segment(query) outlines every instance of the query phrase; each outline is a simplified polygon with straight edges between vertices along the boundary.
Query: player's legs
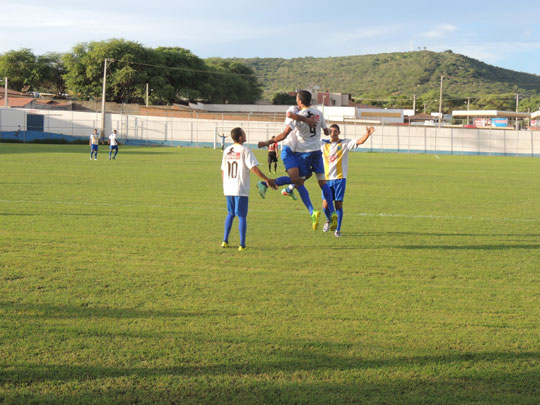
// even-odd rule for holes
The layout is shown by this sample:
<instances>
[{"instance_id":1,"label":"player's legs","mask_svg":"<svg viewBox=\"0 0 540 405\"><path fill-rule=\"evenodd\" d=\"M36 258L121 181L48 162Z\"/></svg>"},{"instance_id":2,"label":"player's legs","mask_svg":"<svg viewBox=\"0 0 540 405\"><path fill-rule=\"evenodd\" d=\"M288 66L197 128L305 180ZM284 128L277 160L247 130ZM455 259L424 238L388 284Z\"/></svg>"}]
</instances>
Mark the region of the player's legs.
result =
<instances>
[{"instance_id":1,"label":"player's legs","mask_svg":"<svg viewBox=\"0 0 540 405\"><path fill-rule=\"evenodd\" d=\"M246 245L247 221L248 205L248 197L236 197L236 214L239 219L240 246L244 249Z\"/></svg>"},{"instance_id":2,"label":"player's legs","mask_svg":"<svg viewBox=\"0 0 540 405\"><path fill-rule=\"evenodd\" d=\"M223 242L226 244L228 244L229 235L232 228L233 222L235 216L236 208L236 204L235 197L231 196L226 196L227 208L228 214L225 222Z\"/></svg>"},{"instance_id":3,"label":"player's legs","mask_svg":"<svg viewBox=\"0 0 540 405\"><path fill-rule=\"evenodd\" d=\"M112 144L109 149L109 160L111 160L111 159L113 148Z\"/></svg>"},{"instance_id":4,"label":"player's legs","mask_svg":"<svg viewBox=\"0 0 540 405\"><path fill-rule=\"evenodd\" d=\"M118 145L116 145L115 148L115 153L113 157L113 159L115 159L118 153L119 147L118 149Z\"/></svg>"},{"instance_id":5,"label":"player's legs","mask_svg":"<svg viewBox=\"0 0 540 405\"><path fill-rule=\"evenodd\" d=\"M335 202L334 200L337 216L337 224L336 231L340 233L343 217L343 202L346 189L346 179L335 180L334 186L335 188Z\"/></svg>"},{"instance_id":6,"label":"player's legs","mask_svg":"<svg viewBox=\"0 0 540 405\"><path fill-rule=\"evenodd\" d=\"M316 174L318 181L320 187L323 193L324 197L328 204L328 210L330 215L327 215L327 217L330 221L332 215L335 211L333 201L333 195L331 191L326 182L324 172L324 164L321 151L313 151L310 156L311 162L311 167L312 171Z\"/></svg>"}]
</instances>

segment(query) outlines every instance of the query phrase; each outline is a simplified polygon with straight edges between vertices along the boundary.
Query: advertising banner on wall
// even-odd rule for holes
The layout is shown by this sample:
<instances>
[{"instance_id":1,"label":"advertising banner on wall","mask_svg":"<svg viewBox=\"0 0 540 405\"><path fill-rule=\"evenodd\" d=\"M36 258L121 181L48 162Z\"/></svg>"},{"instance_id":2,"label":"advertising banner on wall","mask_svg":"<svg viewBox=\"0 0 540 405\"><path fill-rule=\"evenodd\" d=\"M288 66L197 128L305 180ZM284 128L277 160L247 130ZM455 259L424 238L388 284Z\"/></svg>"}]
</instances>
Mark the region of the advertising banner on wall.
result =
<instances>
[{"instance_id":1,"label":"advertising banner on wall","mask_svg":"<svg viewBox=\"0 0 540 405\"><path fill-rule=\"evenodd\" d=\"M475 118L474 121L474 126L479 127L491 126L491 119L487 118Z\"/></svg>"},{"instance_id":2,"label":"advertising banner on wall","mask_svg":"<svg viewBox=\"0 0 540 405\"><path fill-rule=\"evenodd\" d=\"M492 121L492 125L496 127L507 127L508 125L508 118L493 118Z\"/></svg>"}]
</instances>

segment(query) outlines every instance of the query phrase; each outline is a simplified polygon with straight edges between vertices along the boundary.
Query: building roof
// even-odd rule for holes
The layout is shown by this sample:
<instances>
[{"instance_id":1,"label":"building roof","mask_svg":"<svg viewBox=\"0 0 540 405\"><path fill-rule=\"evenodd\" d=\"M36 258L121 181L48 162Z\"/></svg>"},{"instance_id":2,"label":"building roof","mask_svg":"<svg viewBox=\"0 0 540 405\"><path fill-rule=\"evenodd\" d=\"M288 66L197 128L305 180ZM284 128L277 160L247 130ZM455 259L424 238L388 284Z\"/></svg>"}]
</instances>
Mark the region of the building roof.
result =
<instances>
[{"instance_id":1,"label":"building roof","mask_svg":"<svg viewBox=\"0 0 540 405\"><path fill-rule=\"evenodd\" d=\"M452 112L452 117L475 117L498 118L530 118L530 113L522 112L503 111L493 110L457 110Z\"/></svg>"},{"instance_id":2,"label":"building roof","mask_svg":"<svg viewBox=\"0 0 540 405\"><path fill-rule=\"evenodd\" d=\"M12 108L19 108L24 107L31 103L34 99L35 98L27 97L9 97L8 95L8 106ZM0 107L4 107L4 97L3 94L0 98Z\"/></svg>"}]
</instances>

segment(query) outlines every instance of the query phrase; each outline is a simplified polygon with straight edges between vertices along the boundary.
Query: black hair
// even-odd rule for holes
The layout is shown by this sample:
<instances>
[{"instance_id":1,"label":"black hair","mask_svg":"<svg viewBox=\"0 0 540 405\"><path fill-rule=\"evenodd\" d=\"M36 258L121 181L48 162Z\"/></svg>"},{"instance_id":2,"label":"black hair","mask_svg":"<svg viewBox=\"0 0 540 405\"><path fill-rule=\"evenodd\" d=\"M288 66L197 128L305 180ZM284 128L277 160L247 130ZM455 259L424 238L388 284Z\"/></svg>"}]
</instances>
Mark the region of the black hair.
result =
<instances>
[{"instance_id":1,"label":"black hair","mask_svg":"<svg viewBox=\"0 0 540 405\"><path fill-rule=\"evenodd\" d=\"M340 129L339 125L335 124L331 124L330 127L331 128L333 128L337 129L340 133Z\"/></svg>"},{"instance_id":2,"label":"black hair","mask_svg":"<svg viewBox=\"0 0 540 405\"><path fill-rule=\"evenodd\" d=\"M232 138L234 142L239 142L241 136L242 136L244 132L243 132L242 128L238 127L236 127L231 130L231 138Z\"/></svg>"},{"instance_id":3,"label":"black hair","mask_svg":"<svg viewBox=\"0 0 540 405\"><path fill-rule=\"evenodd\" d=\"M311 93L309 91L305 90L301 90L297 92L298 97L304 106L306 106L306 107L311 105L312 97Z\"/></svg>"}]
</instances>

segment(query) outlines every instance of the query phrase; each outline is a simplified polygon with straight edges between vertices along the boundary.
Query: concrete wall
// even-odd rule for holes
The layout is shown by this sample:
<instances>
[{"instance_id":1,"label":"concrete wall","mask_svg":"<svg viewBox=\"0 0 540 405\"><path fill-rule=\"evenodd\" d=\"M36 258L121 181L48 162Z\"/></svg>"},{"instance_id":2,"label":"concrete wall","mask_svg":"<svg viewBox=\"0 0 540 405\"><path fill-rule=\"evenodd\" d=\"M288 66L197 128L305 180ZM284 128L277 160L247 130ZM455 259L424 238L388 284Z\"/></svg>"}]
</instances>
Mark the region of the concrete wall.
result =
<instances>
[{"instance_id":1,"label":"concrete wall","mask_svg":"<svg viewBox=\"0 0 540 405\"><path fill-rule=\"evenodd\" d=\"M387 152L525 156L533 156L540 157L540 131L523 131L492 129L471 129L377 125L375 133L358 151L374 151ZM283 121L219 120L115 114L106 114L106 137L116 128L123 143L140 145L187 146L201 146L212 147L217 140L215 135L224 133L227 137L233 127L239 126L245 129L250 146L255 146L258 141L265 140L281 132L284 127ZM78 140L87 140L94 127L100 130L101 122L100 113L14 109L0 109L0 138L30 141L37 139L63 138L69 141ZM365 131L365 124L357 122L349 123L337 122L340 126L343 137L352 138L361 137ZM44 116L44 131L28 133L26 125L27 114L39 114Z\"/></svg>"}]
</instances>

